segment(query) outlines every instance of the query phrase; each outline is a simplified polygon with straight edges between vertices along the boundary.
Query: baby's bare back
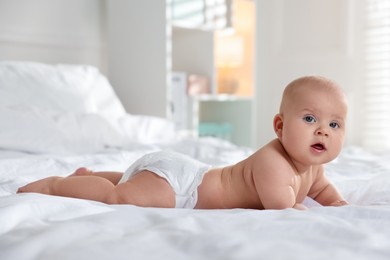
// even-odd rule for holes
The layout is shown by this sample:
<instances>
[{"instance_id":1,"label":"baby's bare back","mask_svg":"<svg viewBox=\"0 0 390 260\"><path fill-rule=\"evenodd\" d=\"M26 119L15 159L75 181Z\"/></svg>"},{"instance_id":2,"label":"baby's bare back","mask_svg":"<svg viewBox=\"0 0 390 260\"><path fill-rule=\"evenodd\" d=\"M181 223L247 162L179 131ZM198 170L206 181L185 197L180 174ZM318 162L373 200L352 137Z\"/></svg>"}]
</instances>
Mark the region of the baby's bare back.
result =
<instances>
[{"instance_id":1,"label":"baby's bare back","mask_svg":"<svg viewBox=\"0 0 390 260\"><path fill-rule=\"evenodd\" d=\"M206 173L201 184L198 188L198 202L195 207L199 209L244 208L263 209L263 207L253 181L253 172L249 167L245 167L245 160L234 165L221 168L212 169Z\"/></svg>"}]
</instances>

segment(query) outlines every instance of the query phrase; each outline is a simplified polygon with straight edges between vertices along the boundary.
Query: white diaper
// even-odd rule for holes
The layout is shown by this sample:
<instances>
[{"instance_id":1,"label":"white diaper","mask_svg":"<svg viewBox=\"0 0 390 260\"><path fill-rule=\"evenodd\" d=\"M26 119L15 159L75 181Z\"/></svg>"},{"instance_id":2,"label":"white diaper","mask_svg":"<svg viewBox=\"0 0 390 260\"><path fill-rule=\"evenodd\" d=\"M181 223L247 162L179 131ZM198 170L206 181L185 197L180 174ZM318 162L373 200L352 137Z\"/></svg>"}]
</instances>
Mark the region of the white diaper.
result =
<instances>
[{"instance_id":1,"label":"white diaper","mask_svg":"<svg viewBox=\"0 0 390 260\"><path fill-rule=\"evenodd\" d=\"M131 177L144 170L150 171L167 180L172 187L176 195L176 208L194 208L197 202L198 197L198 193L197 189L202 181L204 175L211 167L198 161L186 155L170 151L158 151L143 156L132 164L125 172L119 182L120 183L126 182Z\"/></svg>"}]
</instances>

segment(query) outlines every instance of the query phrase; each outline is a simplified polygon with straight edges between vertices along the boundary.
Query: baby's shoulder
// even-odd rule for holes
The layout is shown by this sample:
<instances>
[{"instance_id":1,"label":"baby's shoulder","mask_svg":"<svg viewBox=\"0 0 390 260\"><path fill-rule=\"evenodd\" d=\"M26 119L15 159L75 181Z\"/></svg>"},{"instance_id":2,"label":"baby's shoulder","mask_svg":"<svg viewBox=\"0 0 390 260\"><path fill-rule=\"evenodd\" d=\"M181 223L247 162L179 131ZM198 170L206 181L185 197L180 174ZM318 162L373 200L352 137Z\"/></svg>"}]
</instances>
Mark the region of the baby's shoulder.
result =
<instances>
[{"instance_id":1,"label":"baby's shoulder","mask_svg":"<svg viewBox=\"0 0 390 260\"><path fill-rule=\"evenodd\" d=\"M286 160L288 156L278 139L275 139L264 146L258 150L252 155L258 159L264 159L267 161L272 160L270 161L281 160L285 161Z\"/></svg>"},{"instance_id":2,"label":"baby's shoulder","mask_svg":"<svg viewBox=\"0 0 390 260\"><path fill-rule=\"evenodd\" d=\"M277 139L264 146L258 150L249 158L249 162L254 165L254 169L260 167L264 169L264 167L269 168L273 168L286 170L286 168L290 168L291 166L289 162L288 156L278 140Z\"/></svg>"}]
</instances>

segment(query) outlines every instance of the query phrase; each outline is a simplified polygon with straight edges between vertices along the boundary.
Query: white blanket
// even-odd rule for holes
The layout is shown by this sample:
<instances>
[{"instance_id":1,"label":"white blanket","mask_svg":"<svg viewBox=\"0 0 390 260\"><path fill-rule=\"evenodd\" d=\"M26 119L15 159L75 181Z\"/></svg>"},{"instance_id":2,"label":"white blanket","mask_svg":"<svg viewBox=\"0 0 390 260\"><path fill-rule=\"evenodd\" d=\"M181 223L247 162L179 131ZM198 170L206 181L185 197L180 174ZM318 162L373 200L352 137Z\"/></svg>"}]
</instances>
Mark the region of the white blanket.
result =
<instances>
[{"instance_id":1,"label":"white blanket","mask_svg":"<svg viewBox=\"0 0 390 260\"><path fill-rule=\"evenodd\" d=\"M263 211L238 209L230 210L199 210L142 208L128 205L113 206L91 201L34 194L15 194L17 187L27 182L53 174L64 176L83 164L96 170L123 170L133 161L144 153L161 148L169 148L179 151L185 151L201 160L220 165L231 163L244 157L251 151L247 149L241 149L215 139L185 140L160 147L144 145L135 150L73 156L24 155L11 153L1 153L0 168L0 259L205 259L390 259L390 178L388 156L375 156L353 147L345 149L339 158L328 166L329 176L340 188L352 205L343 207L320 207L315 205L305 212L292 209Z\"/></svg>"}]
</instances>

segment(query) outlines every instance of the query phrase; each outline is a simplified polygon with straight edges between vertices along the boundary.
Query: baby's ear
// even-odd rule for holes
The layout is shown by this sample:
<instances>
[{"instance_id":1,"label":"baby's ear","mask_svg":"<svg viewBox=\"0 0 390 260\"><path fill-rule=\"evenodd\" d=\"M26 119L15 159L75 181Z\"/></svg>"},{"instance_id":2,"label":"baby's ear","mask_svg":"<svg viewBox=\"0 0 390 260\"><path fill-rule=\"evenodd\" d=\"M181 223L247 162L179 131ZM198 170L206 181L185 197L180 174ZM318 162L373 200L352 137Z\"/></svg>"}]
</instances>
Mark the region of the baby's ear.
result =
<instances>
[{"instance_id":1,"label":"baby's ear","mask_svg":"<svg viewBox=\"0 0 390 260\"><path fill-rule=\"evenodd\" d=\"M282 136L283 123L283 119L281 114L276 114L274 118L273 123L274 130L276 134L278 137L279 138L283 137Z\"/></svg>"}]
</instances>

